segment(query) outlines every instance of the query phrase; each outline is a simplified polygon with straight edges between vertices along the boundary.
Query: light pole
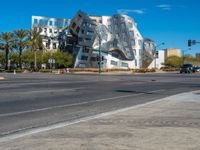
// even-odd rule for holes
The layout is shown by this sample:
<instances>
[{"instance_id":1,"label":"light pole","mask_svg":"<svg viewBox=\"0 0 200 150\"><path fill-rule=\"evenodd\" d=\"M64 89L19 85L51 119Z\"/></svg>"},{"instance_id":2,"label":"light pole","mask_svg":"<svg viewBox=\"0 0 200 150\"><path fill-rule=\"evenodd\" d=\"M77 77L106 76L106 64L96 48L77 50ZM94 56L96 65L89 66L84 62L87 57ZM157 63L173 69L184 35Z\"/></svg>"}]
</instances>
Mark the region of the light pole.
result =
<instances>
[{"instance_id":1,"label":"light pole","mask_svg":"<svg viewBox=\"0 0 200 150\"><path fill-rule=\"evenodd\" d=\"M101 72L101 39L102 41L101 36L101 25L97 26L96 27L95 29L96 33L97 37L98 35L99 45L99 58L98 56L99 60L98 62L99 70L99 75Z\"/></svg>"},{"instance_id":2,"label":"light pole","mask_svg":"<svg viewBox=\"0 0 200 150\"><path fill-rule=\"evenodd\" d=\"M191 48L189 48L185 50L182 50L183 56L183 65L185 61L185 51L191 50Z\"/></svg>"},{"instance_id":3,"label":"light pole","mask_svg":"<svg viewBox=\"0 0 200 150\"><path fill-rule=\"evenodd\" d=\"M155 45L154 54L154 64L155 62L154 66L155 64L154 68L156 69L157 68L156 65L157 52L157 48L163 45L165 45L165 43L163 42L161 43L156 46Z\"/></svg>"},{"instance_id":4,"label":"light pole","mask_svg":"<svg viewBox=\"0 0 200 150\"><path fill-rule=\"evenodd\" d=\"M101 73L101 38L99 36L99 73Z\"/></svg>"}]
</instances>

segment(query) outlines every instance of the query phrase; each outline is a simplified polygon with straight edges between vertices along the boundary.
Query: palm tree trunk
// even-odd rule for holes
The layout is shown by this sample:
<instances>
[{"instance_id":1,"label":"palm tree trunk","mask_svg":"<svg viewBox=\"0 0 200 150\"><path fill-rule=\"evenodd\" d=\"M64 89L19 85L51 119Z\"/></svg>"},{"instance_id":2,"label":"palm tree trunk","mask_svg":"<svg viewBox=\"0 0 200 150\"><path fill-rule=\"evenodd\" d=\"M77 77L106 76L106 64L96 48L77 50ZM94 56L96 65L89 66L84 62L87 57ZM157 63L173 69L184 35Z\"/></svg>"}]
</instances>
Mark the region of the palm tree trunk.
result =
<instances>
[{"instance_id":1,"label":"palm tree trunk","mask_svg":"<svg viewBox=\"0 0 200 150\"><path fill-rule=\"evenodd\" d=\"M21 60L22 52L22 48L20 46L19 51L19 68L22 69L22 58Z\"/></svg>"},{"instance_id":2,"label":"palm tree trunk","mask_svg":"<svg viewBox=\"0 0 200 150\"><path fill-rule=\"evenodd\" d=\"M5 55L6 59L6 63L5 70L9 70L10 69L9 65L10 67L9 62L9 49L7 47L6 52L6 57Z\"/></svg>"}]
</instances>

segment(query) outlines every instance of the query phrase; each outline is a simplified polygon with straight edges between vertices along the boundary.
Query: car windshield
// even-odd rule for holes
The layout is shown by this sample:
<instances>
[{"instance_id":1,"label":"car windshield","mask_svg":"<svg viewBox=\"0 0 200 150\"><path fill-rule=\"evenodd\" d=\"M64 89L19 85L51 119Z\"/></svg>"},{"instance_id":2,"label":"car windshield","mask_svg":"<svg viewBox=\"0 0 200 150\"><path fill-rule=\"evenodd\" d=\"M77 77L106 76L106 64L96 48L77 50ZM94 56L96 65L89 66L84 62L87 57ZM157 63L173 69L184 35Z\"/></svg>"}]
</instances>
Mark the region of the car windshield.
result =
<instances>
[{"instance_id":1,"label":"car windshield","mask_svg":"<svg viewBox=\"0 0 200 150\"><path fill-rule=\"evenodd\" d=\"M193 66L190 64L184 64L182 67L184 68L191 67Z\"/></svg>"}]
</instances>

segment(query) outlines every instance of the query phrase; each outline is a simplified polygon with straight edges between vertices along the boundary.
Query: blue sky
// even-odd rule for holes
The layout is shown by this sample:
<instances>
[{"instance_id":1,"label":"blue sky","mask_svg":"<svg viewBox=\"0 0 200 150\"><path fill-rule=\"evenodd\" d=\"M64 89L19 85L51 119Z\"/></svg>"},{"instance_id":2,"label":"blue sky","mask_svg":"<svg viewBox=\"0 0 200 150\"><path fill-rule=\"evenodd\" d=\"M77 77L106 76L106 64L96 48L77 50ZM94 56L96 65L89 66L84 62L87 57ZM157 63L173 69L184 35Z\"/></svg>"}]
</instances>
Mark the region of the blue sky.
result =
<instances>
[{"instance_id":1,"label":"blue sky","mask_svg":"<svg viewBox=\"0 0 200 150\"><path fill-rule=\"evenodd\" d=\"M166 44L159 48L163 48L176 47L186 51L187 47L187 39L195 39L200 42L200 10L199 8L200 4L200 0L59 0L55 1L45 0L34 0L30 1L26 0L7 0L5 1L1 1L0 18L0 32L11 31L15 29L24 28L29 29L31 26L31 16L34 15L62 18L72 18L78 10L82 10L92 15L112 15L118 13L123 13L133 17L136 22L137 22L139 30L143 37L147 37L152 39L158 44L164 41ZM186 52L193 54L200 52L200 44L193 46L191 50Z\"/></svg>"}]
</instances>

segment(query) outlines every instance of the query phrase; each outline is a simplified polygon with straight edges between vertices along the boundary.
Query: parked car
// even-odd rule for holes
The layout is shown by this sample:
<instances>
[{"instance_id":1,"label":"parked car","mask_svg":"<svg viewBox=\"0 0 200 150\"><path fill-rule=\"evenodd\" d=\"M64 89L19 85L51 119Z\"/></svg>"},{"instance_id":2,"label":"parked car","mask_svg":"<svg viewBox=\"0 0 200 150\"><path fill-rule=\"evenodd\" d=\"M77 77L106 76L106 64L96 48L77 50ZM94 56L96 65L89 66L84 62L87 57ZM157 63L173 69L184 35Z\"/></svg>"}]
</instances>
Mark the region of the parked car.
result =
<instances>
[{"instance_id":1,"label":"parked car","mask_svg":"<svg viewBox=\"0 0 200 150\"><path fill-rule=\"evenodd\" d=\"M193 67L193 72L195 73L196 72L200 72L200 67L196 66L197 67Z\"/></svg>"},{"instance_id":2,"label":"parked car","mask_svg":"<svg viewBox=\"0 0 200 150\"><path fill-rule=\"evenodd\" d=\"M180 69L180 73L192 73L193 71L193 65L191 64L183 64Z\"/></svg>"}]
</instances>

